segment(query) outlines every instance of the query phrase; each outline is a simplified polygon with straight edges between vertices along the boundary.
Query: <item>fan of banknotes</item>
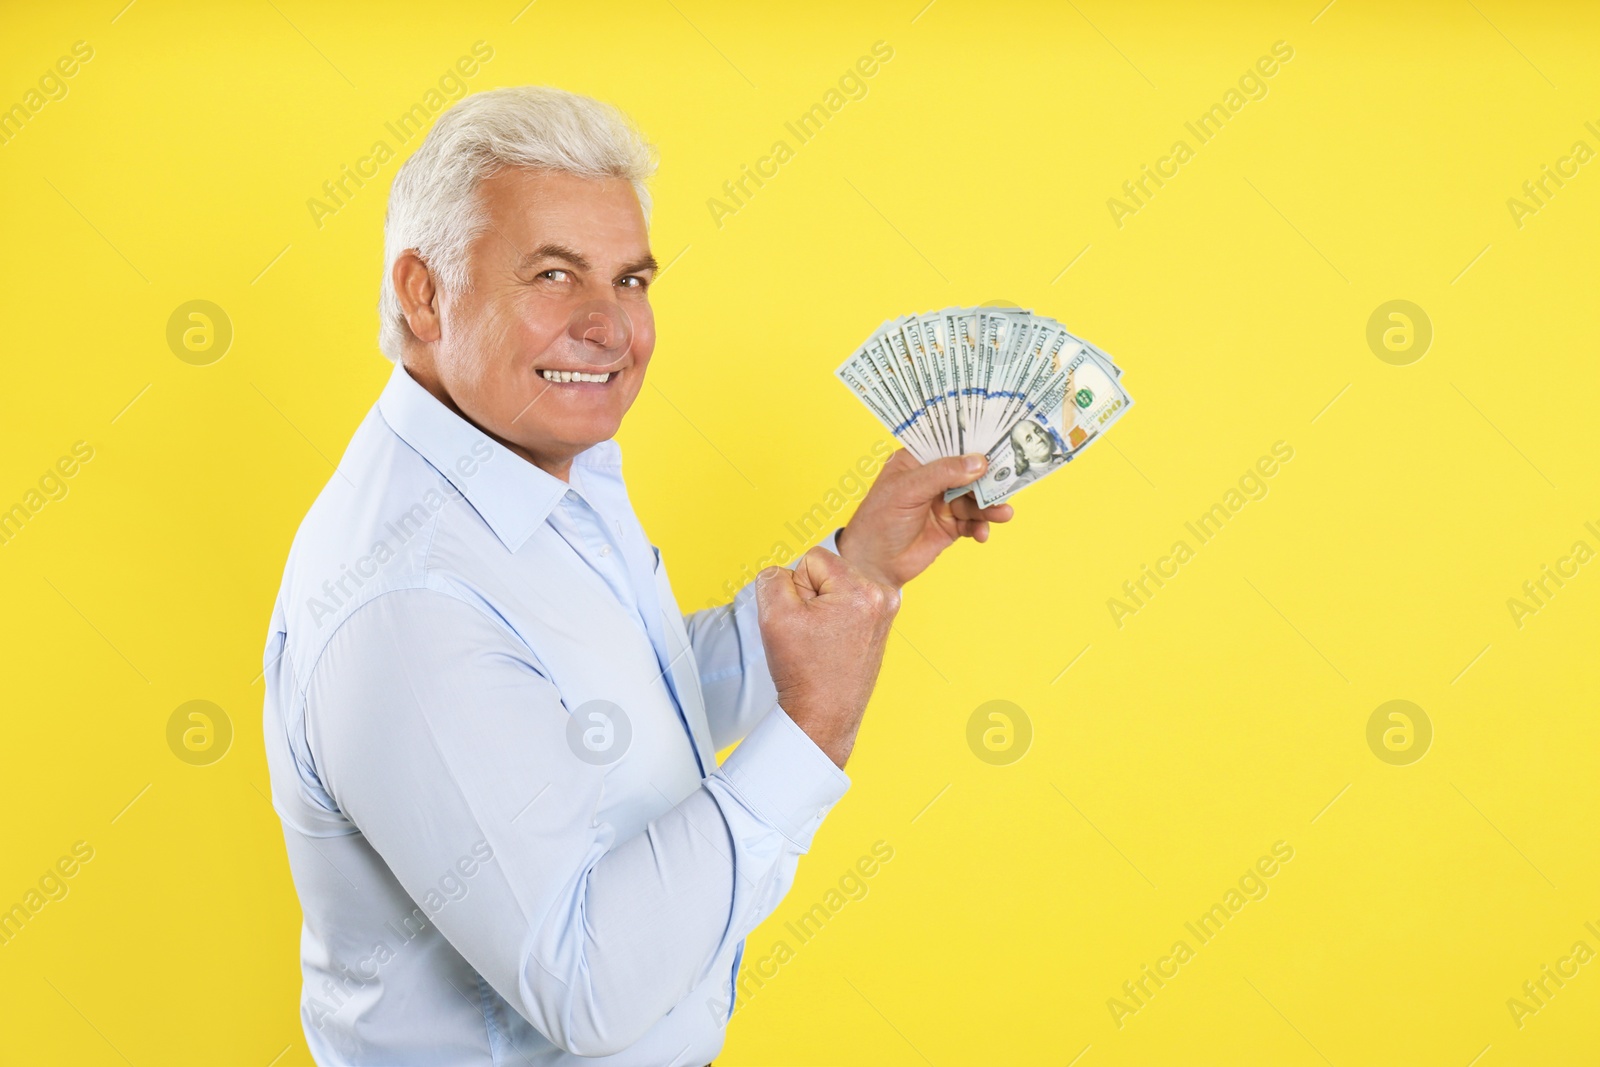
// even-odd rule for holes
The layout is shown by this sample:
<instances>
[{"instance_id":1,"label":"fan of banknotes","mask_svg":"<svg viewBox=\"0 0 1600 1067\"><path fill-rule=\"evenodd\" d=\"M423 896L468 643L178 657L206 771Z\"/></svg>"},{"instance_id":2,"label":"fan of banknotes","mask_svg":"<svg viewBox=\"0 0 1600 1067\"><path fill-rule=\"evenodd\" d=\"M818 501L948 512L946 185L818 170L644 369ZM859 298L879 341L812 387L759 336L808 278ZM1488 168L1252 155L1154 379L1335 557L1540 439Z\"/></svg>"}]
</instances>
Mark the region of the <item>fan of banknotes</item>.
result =
<instances>
[{"instance_id":1,"label":"fan of banknotes","mask_svg":"<svg viewBox=\"0 0 1600 1067\"><path fill-rule=\"evenodd\" d=\"M981 507L997 504L1068 462L1103 435L1134 403L1119 382L1123 371L1101 350L1071 334L1057 321L1014 307L950 308L885 322L835 373L920 462L968 453L983 452L989 461L985 474L972 484L947 491L947 501L972 491Z\"/></svg>"}]
</instances>

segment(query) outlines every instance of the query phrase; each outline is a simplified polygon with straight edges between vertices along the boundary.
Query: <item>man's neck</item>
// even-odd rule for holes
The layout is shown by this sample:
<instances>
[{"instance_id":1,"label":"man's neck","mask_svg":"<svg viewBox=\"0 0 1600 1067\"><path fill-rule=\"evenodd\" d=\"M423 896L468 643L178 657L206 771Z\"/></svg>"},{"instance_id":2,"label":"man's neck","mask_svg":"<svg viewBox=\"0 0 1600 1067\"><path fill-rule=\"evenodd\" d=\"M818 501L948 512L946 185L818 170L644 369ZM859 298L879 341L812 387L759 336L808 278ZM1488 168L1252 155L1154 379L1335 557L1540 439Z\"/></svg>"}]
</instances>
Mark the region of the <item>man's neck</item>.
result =
<instances>
[{"instance_id":1,"label":"man's neck","mask_svg":"<svg viewBox=\"0 0 1600 1067\"><path fill-rule=\"evenodd\" d=\"M500 438L491 433L489 435L521 458L563 482L570 482L570 475L573 457L569 456L559 460L540 458L518 444Z\"/></svg>"}]
</instances>

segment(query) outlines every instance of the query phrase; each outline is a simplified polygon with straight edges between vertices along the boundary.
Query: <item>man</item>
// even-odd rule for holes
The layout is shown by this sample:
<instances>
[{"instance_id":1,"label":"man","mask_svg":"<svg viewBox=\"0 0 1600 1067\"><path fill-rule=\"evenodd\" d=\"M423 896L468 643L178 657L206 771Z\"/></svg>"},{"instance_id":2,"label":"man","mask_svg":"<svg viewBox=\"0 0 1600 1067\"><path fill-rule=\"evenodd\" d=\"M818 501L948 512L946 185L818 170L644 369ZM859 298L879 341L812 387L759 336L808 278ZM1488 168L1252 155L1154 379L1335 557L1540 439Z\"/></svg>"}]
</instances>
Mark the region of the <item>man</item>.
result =
<instances>
[{"instance_id":1,"label":"man","mask_svg":"<svg viewBox=\"0 0 1600 1067\"><path fill-rule=\"evenodd\" d=\"M614 110L553 89L517 88L469 96L444 115L396 176L388 207L380 342L396 369L297 533L267 638L265 727L273 793L304 915L302 1023L320 1064L609 1064L706 1064L721 1048L744 937L779 904L820 821L849 785L844 772L904 584L961 535L981 541L1011 510L942 503L942 490L973 480L981 456L919 466L902 451L888 462L848 525L788 568L768 568L727 607L681 616L661 562L630 507L613 436L640 389L655 343L648 288L657 271L646 230L651 152ZM742 742L719 768L716 752Z\"/></svg>"}]
</instances>

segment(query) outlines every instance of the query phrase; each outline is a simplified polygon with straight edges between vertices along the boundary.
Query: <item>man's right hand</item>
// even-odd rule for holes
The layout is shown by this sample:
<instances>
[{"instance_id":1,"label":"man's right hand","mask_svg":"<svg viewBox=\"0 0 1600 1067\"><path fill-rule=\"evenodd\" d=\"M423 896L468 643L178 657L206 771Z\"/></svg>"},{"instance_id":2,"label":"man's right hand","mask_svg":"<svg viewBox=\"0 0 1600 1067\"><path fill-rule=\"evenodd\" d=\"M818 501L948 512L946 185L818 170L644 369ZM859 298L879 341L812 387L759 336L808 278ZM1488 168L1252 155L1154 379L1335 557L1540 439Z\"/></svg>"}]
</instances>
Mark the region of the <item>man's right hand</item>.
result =
<instances>
[{"instance_id":1,"label":"man's right hand","mask_svg":"<svg viewBox=\"0 0 1600 1067\"><path fill-rule=\"evenodd\" d=\"M779 706L842 769L852 750L859 725L878 676L892 619L899 608L900 595L896 590L866 578L847 561L823 548L813 547L794 568L768 567L757 578L758 617L769 669L776 686Z\"/></svg>"}]
</instances>

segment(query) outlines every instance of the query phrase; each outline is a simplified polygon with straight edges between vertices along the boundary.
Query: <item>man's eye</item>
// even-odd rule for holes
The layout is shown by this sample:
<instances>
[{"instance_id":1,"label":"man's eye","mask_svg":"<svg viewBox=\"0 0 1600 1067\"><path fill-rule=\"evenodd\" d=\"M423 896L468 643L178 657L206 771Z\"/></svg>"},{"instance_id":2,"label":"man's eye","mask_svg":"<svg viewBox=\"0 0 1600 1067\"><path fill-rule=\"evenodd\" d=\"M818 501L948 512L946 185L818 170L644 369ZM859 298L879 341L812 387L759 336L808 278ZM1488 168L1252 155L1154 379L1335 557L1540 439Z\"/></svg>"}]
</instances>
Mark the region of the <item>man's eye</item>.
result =
<instances>
[{"instance_id":1,"label":"man's eye","mask_svg":"<svg viewBox=\"0 0 1600 1067\"><path fill-rule=\"evenodd\" d=\"M630 275L621 279L618 284L624 287L642 289L646 288L648 284L644 278L636 275Z\"/></svg>"},{"instance_id":2,"label":"man's eye","mask_svg":"<svg viewBox=\"0 0 1600 1067\"><path fill-rule=\"evenodd\" d=\"M554 268L541 272L540 277L547 277L554 281L565 281L570 273L562 269Z\"/></svg>"}]
</instances>

